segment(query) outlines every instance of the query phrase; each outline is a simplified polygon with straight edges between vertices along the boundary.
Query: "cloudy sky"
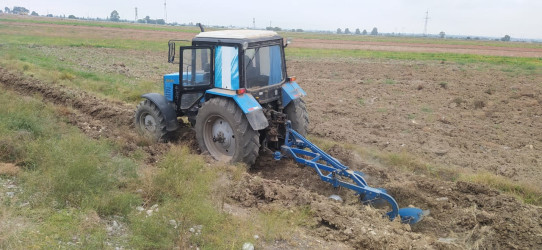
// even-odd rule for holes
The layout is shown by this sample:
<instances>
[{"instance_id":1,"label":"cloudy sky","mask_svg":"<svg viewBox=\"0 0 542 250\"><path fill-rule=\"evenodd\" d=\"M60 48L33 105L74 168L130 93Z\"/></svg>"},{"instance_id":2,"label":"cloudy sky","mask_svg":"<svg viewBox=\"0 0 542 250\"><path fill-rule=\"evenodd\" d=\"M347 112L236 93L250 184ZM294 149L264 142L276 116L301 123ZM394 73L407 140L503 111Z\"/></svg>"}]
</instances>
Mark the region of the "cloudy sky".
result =
<instances>
[{"instance_id":1,"label":"cloudy sky","mask_svg":"<svg viewBox=\"0 0 542 250\"><path fill-rule=\"evenodd\" d=\"M508 34L515 38L531 38L542 39L542 0L338 0L275 0L269 1L247 0L182 0L167 0L167 21L180 23L197 22L214 25L252 27L253 18L256 18L256 27L277 26L283 28L299 28L307 30L332 30L348 28L353 31L357 28L370 30L376 26L380 32L423 33L425 12L429 11L428 33L437 34L443 30L446 34L501 37ZM134 20L135 15L134 10L137 6L139 18L149 16L153 19L164 18L164 0L33 0L0 0L0 7L23 6L42 15L49 13L57 15L61 14L88 17L107 17L113 9L118 11L122 19Z\"/></svg>"}]
</instances>

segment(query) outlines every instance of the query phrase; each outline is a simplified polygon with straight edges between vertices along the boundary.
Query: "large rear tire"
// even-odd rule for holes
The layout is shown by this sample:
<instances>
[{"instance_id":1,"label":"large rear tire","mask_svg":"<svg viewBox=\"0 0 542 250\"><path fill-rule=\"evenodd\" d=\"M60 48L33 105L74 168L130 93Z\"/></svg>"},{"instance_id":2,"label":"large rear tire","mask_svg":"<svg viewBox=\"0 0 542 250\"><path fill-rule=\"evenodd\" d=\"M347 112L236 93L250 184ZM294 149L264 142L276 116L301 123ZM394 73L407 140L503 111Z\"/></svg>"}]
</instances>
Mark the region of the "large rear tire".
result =
<instances>
[{"instance_id":1,"label":"large rear tire","mask_svg":"<svg viewBox=\"0 0 542 250\"><path fill-rule=\"evenodd\" d=\"M301 98L292 101L286 106L285 111L287 115L289 120L291 121L292 129L296 131L305 137L307 136L309 123L309 118L305 103Z\"/></svg>"},{"instance_id":2,"label":"large rear tire","mask_svg":"<svg viewBox=\"0 0 542 250\"><path fill-rule=\"evenodd\" d=\"M137 131L141 134L155 141L161 141L166 139L167 132L166 127L166 122L164 117L162 113L154 103L147 99L140 103L137 107L135 115L135 120L134 124Z\"/></svg>"},{"instance_id":3,"label":"large rear tire","mask_svg":"<svg viewBox=\"0 0 542 250\"><path fill-rule=\"evenodd\" d=\"M219 97L215 97L208 101L200 108L196 117L196 137L202 153L208 153L214 158L219 161L232 163L241 162L245 163L250 166L254 164L258 155L260 146L259 139L259 132L252 129L246 117L242 111L233 100Z\"/></svg>"}]
</instances>

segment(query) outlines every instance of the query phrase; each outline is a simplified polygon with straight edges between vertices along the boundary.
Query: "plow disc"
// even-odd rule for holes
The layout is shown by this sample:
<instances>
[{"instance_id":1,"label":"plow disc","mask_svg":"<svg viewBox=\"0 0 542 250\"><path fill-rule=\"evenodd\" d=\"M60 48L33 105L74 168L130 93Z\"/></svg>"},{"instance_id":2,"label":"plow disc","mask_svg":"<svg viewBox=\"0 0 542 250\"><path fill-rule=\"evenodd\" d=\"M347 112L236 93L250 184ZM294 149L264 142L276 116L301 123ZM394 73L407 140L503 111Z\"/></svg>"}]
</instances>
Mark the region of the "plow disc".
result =
<instances>
[{"instance_id":1,"label":"plow disc","mask_svg":"<svg viewBox=\"0 0 542 250\"><path fill-rule=\"evenodd\" d=\"M333 187L344 187L355 191L363 204L377 206L388 206L392 209L385 214L391 221L400 216L401 222L412 224L416 223L422 220L424 216L428 215L430 211L412 207L404 208L400 208L395 200L385 189L370 187L365 180L362 172L350 170L350 169L309 141L297 132L292 129L290 121L286 122L286 134L285 143L281 148L281 152L275 152L274 157L277 161L286 156L291 157L297 162L315 169L320 179L333 185Z\"/></svg>"}]
</instances>

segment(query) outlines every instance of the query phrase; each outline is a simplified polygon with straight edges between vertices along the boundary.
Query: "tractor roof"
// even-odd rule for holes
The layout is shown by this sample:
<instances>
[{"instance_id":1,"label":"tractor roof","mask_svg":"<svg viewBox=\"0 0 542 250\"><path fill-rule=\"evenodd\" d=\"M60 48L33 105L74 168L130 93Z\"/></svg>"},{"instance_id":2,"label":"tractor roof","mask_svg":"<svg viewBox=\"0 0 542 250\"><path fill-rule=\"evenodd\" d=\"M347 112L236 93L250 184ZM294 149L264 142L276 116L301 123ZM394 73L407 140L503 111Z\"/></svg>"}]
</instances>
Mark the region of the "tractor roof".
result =
<instances>
[{"instance_id":1,"label":"tractor roof","mask_svg":"<svg viewBox=\"0 0 542 250\"><path fill-rule=\"evenodd\" d=\"M245 42L251 43L282 39L277 33L273 31L255 30L221 30L215 31L202 32L194 37L193 42L213 42L236 43L241 44Z\"/></svg>"},{"instance_id":2,"label":"tractor roof","mask_svg":"<svg viewBox=\"0 0 542 250\"><path fill-rule=\"evenodd\" d=\"M256 30L220 30L218 31L214 31L202 32L195 36L198 38L213 38L234 39L254 39L270 37L278 36L277 32L272 31Z\"/></svg>"}]
</instances>

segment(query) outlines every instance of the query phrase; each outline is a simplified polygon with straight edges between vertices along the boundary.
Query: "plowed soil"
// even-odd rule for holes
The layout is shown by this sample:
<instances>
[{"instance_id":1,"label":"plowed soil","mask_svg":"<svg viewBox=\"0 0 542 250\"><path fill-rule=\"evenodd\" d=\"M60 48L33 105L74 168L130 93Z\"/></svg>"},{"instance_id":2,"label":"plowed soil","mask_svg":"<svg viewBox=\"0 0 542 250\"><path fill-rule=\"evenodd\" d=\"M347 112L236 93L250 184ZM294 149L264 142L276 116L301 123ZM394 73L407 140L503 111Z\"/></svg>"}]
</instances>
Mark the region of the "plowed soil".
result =
<instances>
[{"instance_id":1,"label":"plowed soil","mask_svg":"<svg viewBox=\"0 0 542 250\"><path fill-rule=\"evenodd\" d=\"M343 61L293 61L288 64L290 74L297 75L300 83L308 94L306 99L311 119L310 132L319 136L360 145L370 145L392 152L407 151L432 162L461 168L466 171L486 171L518 181L527 182L542 188L541 154L542 142L542 76L534 74L511 72L506 68L489 69L478 65L468 65L410 62L383 62L377 63L365 60Z\"/></svg>"},{"instance_id":2,"label":"plowed soil","mask_svg":"<svg viewBox=\"0 0 542 250\"><path fill-rule=\"evenodd\" d=\"M403 207L411 205L431 210L431 214L420 223L412 227L382 217L383 211L359 204L357 197L347 190L335 190L330 186L320 181L312 169L301 167L289 160L274 161L269 154L263 154L259 161L243 179L233 187L230 196L235 205L265 211L276 206L284 207L309 206L311 217L306 232L313 237L323 238L323 242L340 243L339 248L369 248L374 249L391 248L395 249L416 248L454 249L461 248L540 248L542 244L542 208L523 204L514 198L483 186L464 182L445 182L422 176L389 172L381 167L368 164L355 153L336 145L329 152L356 170L366 172L370 183L387 189ZM140 146L153 155L158 155L167 148L167 143L148 146L137 145L138 136L130 132L134 106L100 99L89 94L59 86L45 84L37 80L25 78L1 69L0 80L3 87L17 91L22 94L41 94L46 101L71 108L64 114L70 121L90 136L97 138L103 136L125 140L127 153ZM356 140L373 134L371 128L362 130L365 134L352 135L347 125L334 130L326 130L325 118L313 114L333 112L319 109L332 99L307 98L312 121L312 133L353 142L373 144L374 136L366 140ZM189 130L178 143L194 144ZM343 204L327 198L331 194L339 194L344 200ZM306 84L309 95L319 89ZM314 79L305 80L317 86L319 82ZM357 115L344 115L340 116L356 119ZM340 82L333 81L335 85L340 88ZM299 70L294 61L293 70ZM364 109L354 107L357 113ZM338 109L337 104L330 109ZM412 92L421 91L416 88ZM405 120L408 127L410 121ZM451 154L445 153L445 158ZM156 160L151 157L150 162Z\"/></svg>"},{"instance_id":3,"label":"plowed soil","mask_svg":"<svg viewBox=\"0 0 542 250\"><path fill-rule=\"evenodd\" d=\"M500 81L512 79L504 74L482 74L474 69L462 70L456 65L440 65L381 63L362 61L349 62L305 61L289 62L290 71L301 79L300 83L308 92L307 102L311 118L311 134L361 145L375 146L388 151L404 150L436 162L455 165L474 170L481 169L499 173L499 168L490 167L502 160L506 164L504 169L515 168L511 178L532 181L540 177L538 165L522 164L525 158L538 163L537 149L542 146L538 136L540 114L539 91L535 82L525 77L516 79L516 92ZM270 155L263 153L258 162L242 180L233 186L229 195L234 205L264 211L277 206L283 207L308 206L311 217L305 232L312 237L322 238L322 242L334 243L334 248L381 249L432 248L436 249L479 248L542 248L542 208L524 204L516 199L483 186L465 182L448 182L414 174L391 172L381 166L369 164L354 152L335 145L330 151L333 156L350 165L353 169L365 172L370 185L387 188L403 208L410 205L430 210L431 214L420 223L412 227L382 217L383 211L359 204L352 192L342 189L336 190L318 179L312 169L299 166L290 160L274 161ZM144 145L131 127L134 106L122 103L98 98L82 91L45 83L0 69L0 81L2 87L14 90L23 95L40 94L47 101L66 108L63 112L69 121L93 138L106 137L124 141L126 155L139 147L150 153L149 163L153 163L168 144ZM191 129L186 129L177 143L195 146ZM479 149L479 145L493 145L505 141L508 149L495 146L489 152ZM491 137L502 128L515 131L516 136L501 132L501 139ZM338 194L344 199L342 203L326 198L331 194ZM500 117L500 127L485 125ZM397 80L393 84L379 83L387 78ZM474 102L480 99L486 103L478 109ZM462 96L463 101L455 105L453 99ZM439 81L448 81L446 88L439 85ZM484 93L489 86L494 89L491 94ZM515 117L514 122L504 118L509 116ZM296 246L309 249L315 246ZM493 83L489 85L477 77ZM525 147L526 142L534 148Z\"/></svg>"}]
</instances>

